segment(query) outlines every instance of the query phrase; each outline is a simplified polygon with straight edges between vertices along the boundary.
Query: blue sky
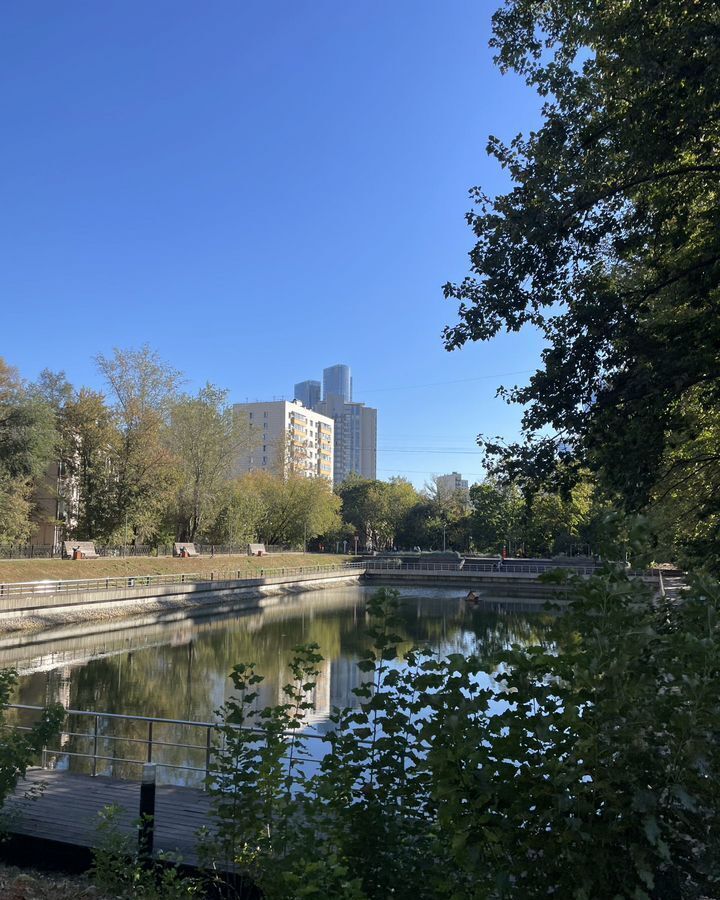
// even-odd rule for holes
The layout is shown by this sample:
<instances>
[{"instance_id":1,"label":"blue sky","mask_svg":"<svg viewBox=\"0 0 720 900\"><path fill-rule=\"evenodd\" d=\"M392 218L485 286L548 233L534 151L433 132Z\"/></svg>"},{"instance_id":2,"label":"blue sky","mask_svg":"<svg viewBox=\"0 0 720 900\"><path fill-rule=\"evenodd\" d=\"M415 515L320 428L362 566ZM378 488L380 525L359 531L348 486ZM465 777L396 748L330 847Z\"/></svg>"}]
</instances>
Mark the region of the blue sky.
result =
<instances>
[{"instance_id":1,"label":"blue sky","mask_svg":"<svg viewBox=\"0 0 720 900\"><path fill-rule=\"evenodd\" d=\"M149 342L166 360L186 373L191 391L208 380L229 389L233 401L291 395L294 382L321 376L323 367L341 362L352 366L355 398L379 407L378 476L405 475L420 487L432 474L459 470L474 480L482 474L476 433L516 435L521 412L493 398L498 383L522 383L537 363L542 343L532 330L448 354L442 347L441 328L455 321L455 306L443 300L441 284L464 276L472 237L464 219L472 184L494 193L507 187L504 174L484 152L489 133L508 139L538 123L538 99L517 77L499 75L488 47L493 1L435 0L192 3L181 0L53 3L42 1L6 6L0 36L0 353L30 379L45 367L65 370L72 383L100 386L93 355Z\"/></svg>"}]
</instances>

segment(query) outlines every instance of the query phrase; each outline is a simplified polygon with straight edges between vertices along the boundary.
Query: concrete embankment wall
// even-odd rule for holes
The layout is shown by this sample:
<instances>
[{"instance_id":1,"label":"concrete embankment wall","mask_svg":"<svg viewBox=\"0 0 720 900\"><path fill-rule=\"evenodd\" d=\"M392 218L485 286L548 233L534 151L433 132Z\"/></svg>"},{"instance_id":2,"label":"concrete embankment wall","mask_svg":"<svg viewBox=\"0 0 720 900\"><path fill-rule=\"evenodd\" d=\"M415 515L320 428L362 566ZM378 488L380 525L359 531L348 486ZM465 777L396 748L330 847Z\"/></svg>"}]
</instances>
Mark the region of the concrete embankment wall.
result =
<instances>
[{"instance_id":1,"label":"concrete embankment wall","mask_svg":"<svg viewBox=\"0 0 720 900\"><path fill-rule=\"evenodd\" d=\"M333 572L300 574L228 581L219 581L164 585L145 585L87 592L52 594L42 598L32 597L32 605L23 606L23 597L18 598L13 609L0 610L0 632L23 630L33 631L66 624L81 624L84 634L94 625L105 628L107 622L115 619L140 618L144 624L161 621L169 621L206 614L211 615L262 608L286 602L299 593L326 588L359 583L360 573Z\"/></svg>"},{"instance_id":2,"label":"concrete embankment wall","mask_svg":"<svg viewBox=\"0 0 720 900\"><path fill-rule=\"evenodd\" d=\"M490 601L501 598L510 600L516 598L526 606L541 605L547 602L562 601L569 590L567 585L547 583L539 580L536 574L459 571L445 571L441 573L425 573L410 571L377 570L367 569L363 580L370 585L374 584L395 586L410 585L429 587L436 587L440 585L445 588L457 585L458 594L463 596L471 589L479 594L481 601ZM642 577L643 582L656 586L658 582L656 576Z\"/></svg>"},{"instance_id":3,"label":"concrete embankment wall","mask_svg":"<svg viewBox=\"0 0 720 900\"><path fill-rule=\"evenodd\" d=\"M370 585L377 584L397 586L410 585L429 587L436 587L440 585L445 588L457 585L459 595L465 595L470 589L474 590L483 598L497 597L520 598L529 603L542 604L556 599L568 590L565 586L541 582L535 577L527 575L505 575L494 573L466 573L461 570L457 572L444 572L440 575L427 573L381 571L375 572L367 571L363 580Z\"/></svg>"}]
</instances>

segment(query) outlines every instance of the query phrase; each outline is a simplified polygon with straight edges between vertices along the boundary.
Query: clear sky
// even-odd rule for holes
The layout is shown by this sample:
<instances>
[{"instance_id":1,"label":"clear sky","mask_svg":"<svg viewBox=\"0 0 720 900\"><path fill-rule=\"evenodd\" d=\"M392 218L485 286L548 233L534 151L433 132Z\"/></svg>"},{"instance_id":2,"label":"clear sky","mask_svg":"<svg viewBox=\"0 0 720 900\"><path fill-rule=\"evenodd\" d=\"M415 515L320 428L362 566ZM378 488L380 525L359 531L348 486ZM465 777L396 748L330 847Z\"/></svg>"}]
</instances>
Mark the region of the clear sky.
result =
<instances>
[{"instance_id":1,"label":"clear sky","mask_svg":"<svg viewBox=\"0 0 720 900\"><path fill-rule=\"evenodd\" d=\"M488 47L493 0L312 0L196 3L185 0L74 0L68 3L37 0L4 6L0 48L0 354L31 380L43 367L65 370L72 383L99 386L93 355L148 342L169 362L186 373L190 391L208 380L229 389L232 401L291 396L295 381L321 377L323 367L343 361L353 370L354 398L378 407L378 477L404 474L420 487L431 475L457 470L474 480L482 475L476 433L516 435L520 412L493 398L498 383L521 383L539 360L540 339L531 331L448 354L442 347L441 327L455 321L455 306L442 298L441 284L465 275L472 236L464 220L472 184L494 193L507 186L504 174L484 152L489 133L508 139L538 122L538 99L517 77L499 75Z\"/></svg>"}]
</instances>

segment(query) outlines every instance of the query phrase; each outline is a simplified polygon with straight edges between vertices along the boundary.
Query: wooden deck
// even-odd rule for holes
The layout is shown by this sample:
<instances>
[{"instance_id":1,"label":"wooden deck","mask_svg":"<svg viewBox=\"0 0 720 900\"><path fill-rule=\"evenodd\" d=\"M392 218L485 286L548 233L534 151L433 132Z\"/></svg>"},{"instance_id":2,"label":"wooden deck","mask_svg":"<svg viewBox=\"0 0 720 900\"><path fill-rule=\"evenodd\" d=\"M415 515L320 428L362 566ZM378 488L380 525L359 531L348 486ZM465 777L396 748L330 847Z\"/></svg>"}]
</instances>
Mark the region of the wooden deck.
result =
<instances>
[{"instance_id":1,"label":"wooden deck","mask_svg":"<svg viewBox=\"0 0 720 900\"><path fill-rule=\"evenodd\" d=\"M26 779L20 782L13 796L6 802L3 813L8 813L8 830L14 834L91 848L98 843L98 812L109 806L118 806L122 810L117 819L118 830L136 838L137 832L134 822L138 820L140 788L139 783L99 776L93 777L37 768L29 770ZM166 785L157 786L154 849L178 853L187 864L197 863L195 834L200 827L208 825L210 820L210 797L200 790ZM26 797L28 788L43 788L37 800Z\"/></svg>"}]
</instances>

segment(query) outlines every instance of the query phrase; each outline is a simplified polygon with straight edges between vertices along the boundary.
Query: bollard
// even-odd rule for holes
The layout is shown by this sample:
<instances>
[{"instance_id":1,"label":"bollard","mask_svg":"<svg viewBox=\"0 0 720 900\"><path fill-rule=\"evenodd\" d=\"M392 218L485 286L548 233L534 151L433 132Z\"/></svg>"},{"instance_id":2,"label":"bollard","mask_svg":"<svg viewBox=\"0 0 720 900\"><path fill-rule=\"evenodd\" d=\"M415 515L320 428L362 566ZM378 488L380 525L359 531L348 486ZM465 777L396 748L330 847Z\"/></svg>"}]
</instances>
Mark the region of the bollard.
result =
<instances>
[{"instance_id":1,"label":"bollard","mask_svg":"<svg viewBox=\"0 0 720 900\"><path fill-rule=\"evenodd\" d=\"M139 813L140 819L138 835L138 852L141 859L149 861L153 855L156 784L156 765L151 763L143 764L143 771L140 792L140 804Z\"/></svg>"}]
</instances>

